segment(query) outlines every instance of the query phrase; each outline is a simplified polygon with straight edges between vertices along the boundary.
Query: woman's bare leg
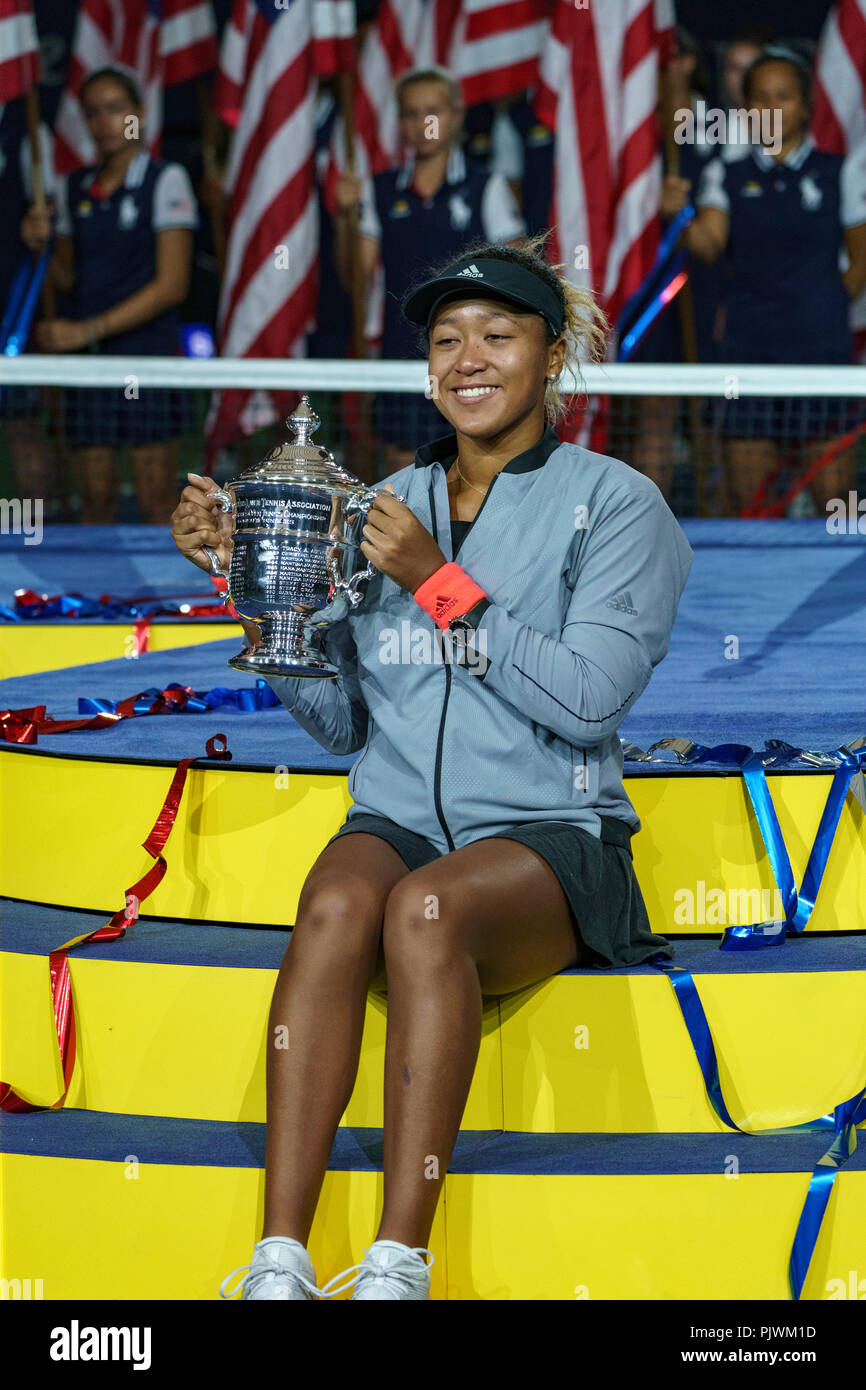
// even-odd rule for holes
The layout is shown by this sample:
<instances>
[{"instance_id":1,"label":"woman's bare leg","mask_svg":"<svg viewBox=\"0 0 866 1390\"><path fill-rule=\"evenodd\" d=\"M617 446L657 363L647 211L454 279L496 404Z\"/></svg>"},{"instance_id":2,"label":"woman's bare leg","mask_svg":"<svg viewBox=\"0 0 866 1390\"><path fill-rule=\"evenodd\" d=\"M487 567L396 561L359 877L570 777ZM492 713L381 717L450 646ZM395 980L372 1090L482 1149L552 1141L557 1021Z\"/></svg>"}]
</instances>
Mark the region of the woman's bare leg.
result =
<instances>
[{"instance_id":1,"label":"woman's bare leg","mask_svg":"<svg viewBox=\"0 0 866 1390\"><path fill-rule=\"evenodd\" d=\"M767 477L775 464L777 452L775 442L770 439L744 439L729 439L726 463L728 493L733 509L733 516L740 516L742 512L751 502L757 490Z\"/></svg>"},{"instance_id":2,"label":"woman's bare leg","mask_svg":"<svg viewBox=\"0 0 866 1390\"><path fill-rule=\"evenodd\" d=\"M481 1034L482 994L499 995L527 987L578 963L580 952L563 890L548 863L523 844L498 837L475 842L403 877L388 897L382 936L388 978L388 1011L385 1074L384 1206L376 1239L392 1239L414 1247L427 1245L439 1196L457 1137L477 1059Z\"/></svg>"},{"instance_id":3,"label":"woman's bare leg","mask_svg":"<svg viewBox=\"0 0 866 1390\"><path fill-rule=\"evenodd\" d=\"M118 497L118 488L112 447L107 446L86 446L76 451L81 490L81 524L110 525L114 523Z\"/></svg>"},{"instance_id":4,"label":"woman's bare leg","mask_svg":"<svg viewBox=\"0 0 866 1390\"><path fill-rule=\"evenodd\" d=\"M351 1098L358 1069L367 994L378 968L382 980L381 933L385 904L392 887L409 872L403 860L387 842L375 836L355 831L326 846L308 874L300 897L295 926L276 982L268 1025L265 1213L262 1239L276 1235L292 1237L306 1246L338 1124Z\"/></svg>"},{"instance_id":5,"label":"woman's bare leg","mask_svg":"<svg viewBox=\"0 0 866 1390\"><path fill-rule=\"evenodd\" d=\"M175 438L165 442L134 446L131 450L134 491L142 521L149 524L164 524L170 521L179 496L178 477L180 438Z\"/></svg>"}]
</instances>

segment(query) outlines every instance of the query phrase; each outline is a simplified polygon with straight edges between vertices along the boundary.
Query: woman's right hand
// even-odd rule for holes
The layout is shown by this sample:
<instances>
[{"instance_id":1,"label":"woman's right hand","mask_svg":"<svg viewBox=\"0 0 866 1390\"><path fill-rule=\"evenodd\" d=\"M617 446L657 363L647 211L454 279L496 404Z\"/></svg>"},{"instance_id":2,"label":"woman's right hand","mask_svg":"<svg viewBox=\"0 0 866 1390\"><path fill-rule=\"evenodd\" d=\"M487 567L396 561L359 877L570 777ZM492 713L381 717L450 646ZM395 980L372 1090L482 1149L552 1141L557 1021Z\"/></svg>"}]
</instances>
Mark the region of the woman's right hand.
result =
<instances>
[{"instance_id":1,"label":"woman's right hand","mask_svg":"<svg viewBox=\"0 0 866 1390\"><path fill-rule=\"evenodd\" d=\"M345 172L338 177L334 186L334 194L339 212L346 212L353 206L361 201L362 194L363 180L361 176Z\"/></svg>"},{"instance_id":2,"label":"woman's right hand","mask_svg":"<svg viewBox=\"0 0 866 1390\"><path fill-rule=\"evenodd\" d=\"M216 552L222 570L228 571L231 552L231 539L234 529L234 514L222 512L215 498L209 496L219 488L214 479L188 473L189 482L182 492L177 506L171 516L171 535L180 553L198 567L209 573L213 573L210 561L202 547L206 544ZM232 489L226 489L233 495Z\"/></svg>"},{"instance_id":3,"label":"woman's right hand","mask_svg":"<svg viewBox=\"0 0 866 1390\"><path fill-rule=\"evenodd\" d=\"M28 250L35 255L41 255L45 248L52 234L53 214L48 207L40 208L32 204L28 209L20 225L20 231L21 239Z\"/></svg>"},{"instance_id":4,"label":"woman's right hand","mask_svg":"<svg viewBox=\"0 0 866 1390\"><path fill-rule=\"evenodd\" d=\"M668 174L663 180L661 193L660 210L664 218L671 219L687 205L691 188L691 180Z\"/></svg>"}]
</instances>

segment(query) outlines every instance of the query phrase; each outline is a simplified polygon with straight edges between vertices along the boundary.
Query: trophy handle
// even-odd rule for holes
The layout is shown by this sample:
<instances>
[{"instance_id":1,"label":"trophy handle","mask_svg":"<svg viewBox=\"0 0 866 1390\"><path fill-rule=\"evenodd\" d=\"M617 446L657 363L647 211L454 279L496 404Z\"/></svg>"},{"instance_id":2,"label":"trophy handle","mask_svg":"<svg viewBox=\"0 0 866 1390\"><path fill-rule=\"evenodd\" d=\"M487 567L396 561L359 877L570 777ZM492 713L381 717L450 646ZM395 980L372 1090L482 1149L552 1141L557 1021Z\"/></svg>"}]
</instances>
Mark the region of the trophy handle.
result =
<instances>
[{"instance_id":1,"label":"trophy handle","mask_svg":"<svg viewBox=\"0 0 866 1390\"><path fill-rule=\"evenodd\" d=\"M219 488L211 491L208 495L215 497L220 508L226 514L235 512L235 501L231 494L224 489ZM229 578L228 572L220 567L220 563L215 551L211 547L204 545L202 547L209 559L212 574L218 577Z\"/></svg>"},{"instance_id":2,"label":"trophy handle","mask_svg":"<svg viewBox=\"0 0 866 1390\"><path fill-rule=\"evenodd\" d=\"M208 557L211 567L211 573L218 577L230 578L228 572L222 569L216 552L210 546L202 545L201 547Z\"/></svg>"},{"instance_id":3,"label":"trophy handle","mask_svg":"<svg viewBox=\"0 0 866 1390\"><path fill-rule=\"evenodd\" d=\"M363 597L358 587L362 582L371 578L377 572L371 561L368 560L366 570L357 572L349 581L339 580L334 586L334 594L343 593L354 608ZM370 507L379 494L369 487L362 487L352 494L346 499L345 510L355 509L366 515ZM405 496L399 493L395 500L405 503Z\"/></svg>"}]
</instances>

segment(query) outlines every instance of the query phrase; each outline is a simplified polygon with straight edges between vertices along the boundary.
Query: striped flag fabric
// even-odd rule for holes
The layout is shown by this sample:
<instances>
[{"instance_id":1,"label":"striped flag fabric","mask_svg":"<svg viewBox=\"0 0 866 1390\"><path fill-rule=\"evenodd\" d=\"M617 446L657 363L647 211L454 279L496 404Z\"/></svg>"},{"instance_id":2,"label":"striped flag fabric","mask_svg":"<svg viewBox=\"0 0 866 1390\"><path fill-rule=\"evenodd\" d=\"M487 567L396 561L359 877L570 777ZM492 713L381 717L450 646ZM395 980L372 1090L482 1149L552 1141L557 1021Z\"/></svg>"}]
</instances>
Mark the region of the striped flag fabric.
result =
<instances>
[{"instance_id":1,"label":"striped flag fabric","mask_svg":"<svg viewBox=\"0 0 866 1390\"><path fill-rule=\"evenodd\" d=\"M821 34L814 67L814 107L811 133L818 147L828 152L844 155L861 150L866 162L866 0L840 0L830 11ZM866 365L866 291L862 291L851 304L850 321L855 335L856 353L859 361Z\"/></svg>"},{"instance_id":2,"label":"striped flag fabric","mask_svg":"<svg viewBox=\"0 0 866 1390\"><path fill-rule=\"evenodd\" d=\"M568 278L580 287L593 289L612 319L651 269L660 234L659 201L662 174L661 135L656 116L659 71L673 56L673 11L669 0L606 0L605 5L578 9L568 0L558 0L549 40L542 58L534 108L537 118L557 133L552 211L551 253L567 266Z\"/></svg>"},{"instance_id":3,"label":"striped flag fabric","mask_svg":"<svg viewBox=\"0 0 866 1390\"><path fill-rule=\"evenodd\" d=\"M214 99L217 111L234 129L226 180L229 202L229 238L220 298L218 331L221 356L283 358L305 356L307 334L314 329L318 290L318 207L315 159L315 110L320 63L326 73L343 70L354 61L354 6L341 0L292 0L278 10L270 0L236 0L223 39ZM225 389L214 396L207 426L207 470L212 470L217 452L239 432L248 434L285 413L288 394Z\"/></svg>"},{"instance_id":4,"label":"striped flag fabric","mask_svg":"<svg viewBox=\"0 0 866 1390\"><path fill-rule=\"evenodd\" d=\"M866 147L866 0L840 0L829 13L820 37L814 68L814 104L812 134L819 147L829 152L844 154L853 149Z\"/></svg>"},{"instance_id":5,"label":"striped flag fabric","mask_svg":"<svg viewBox=\"0 0 866 1390\"><path fill-rule=\"evenodd\" d=\"M450 66L461 82L463 96L467 106L502 98L537 85L539 60L549 34L552 0L464 0L453 40Z\"/></svg>"},{"instance_id":6,"label":"striped flag fabric","mask_svg":"<svg viewBox=\"0 0 866 1390\"><path fill-rule=\"evenodd\" d=\"M136 74L146 109L146 139L149 152L157 157L161 150L163 87L198 76L217 65L216 25L210 0L82 0L76 26L67 85L60 102L55 128L55 165L60 175L95 160L95 152L77 95L85 75L99 67L116 64Z\"/></svg>"},{"instance_id":7,"label":"striped flag fabric","mask_svg":"<svg viewBox=\"0 0 866 1390\"><path fill-rule=\"evenodd\" d=\"M548 250L552 263L563 265L563 274L578 287L592 291L612 321L651 270L661 233L659 206L662 176L662 135L657 116L660 71L675 54L675 20L671 0L605 0L604 4L579 9L569 0L558 0L548 40L542 55L533 106L537 118L555 132L554 172ZM604 447L605 402L598 402L592 447ZM574 433L582 417L577 414L564 428Z\"/></svg>"},{"instance_id":8,"label":"striped flag fabric","mask_svg":"<svg viewBox=\"0 0 866 1390\"><path fill-rule=\"evenodd\" d=\"M0 103L4 103L21 97L38 84L40 77L40 58L37 31L31 0L0 0Z\"/></svg>"}]
</instances>

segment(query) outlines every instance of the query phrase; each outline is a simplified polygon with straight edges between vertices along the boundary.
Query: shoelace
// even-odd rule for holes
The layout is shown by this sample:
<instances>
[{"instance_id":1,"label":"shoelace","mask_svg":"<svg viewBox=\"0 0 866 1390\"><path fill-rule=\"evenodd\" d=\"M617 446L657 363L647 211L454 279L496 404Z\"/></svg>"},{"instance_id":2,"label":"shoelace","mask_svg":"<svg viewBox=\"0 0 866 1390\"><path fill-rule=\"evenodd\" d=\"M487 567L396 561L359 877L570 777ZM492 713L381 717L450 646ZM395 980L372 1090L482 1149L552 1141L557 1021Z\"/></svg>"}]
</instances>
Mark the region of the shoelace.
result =
<instances>
[{"instance_id":1,"label":"shoelace","mask_svg":"<svg viewBox=\"0 0 866 1390\"><path fill-rule=\"evenodd\" d=\"M282 1277L295 1279L310 1292L319 1295L320 1291L317 1286L298 1271L282 1269L274 1261L256 1269L254 1279L258 1280L260 1276L266 1275L276 1278ZM251 1264L239 1267L230 1273L222 1282L220 1289L220 1296L224 1298L233 1298L244 1286L250 1276ZM243 1271L247 1271L236 1288L229 1293L223 1291L234 1276Z\"/></svg>"},{"instance_id":2,"label":"shoelace","mask_svg":"<svg viewBox=\"0 0 866 1390\"><path fill-rule=\"evenodd\" d=\"M425 1266L429 1271L434 1261L434 1257L431 1251L423 1247L409 1249L392 1263L385 1264L384 1258L377 1258L378 1251L371 1258L367 1247L363 1247L365 1256L365 1260L333 1277L319 1292L321 1298L331 1298L346 1290L365 1276L390 1278L395 1277L403 1290L407 1292L409 1285L407 1273L417 1274L417 1267L414 1263L407 1269L401 1272L399 1264L411 1254L421 1256L430 1255L430 1265L424 1260ZM332 1289L331 1284L348 1274L354 1275L344 1285Z\"/></svg>"}]
</instances>

